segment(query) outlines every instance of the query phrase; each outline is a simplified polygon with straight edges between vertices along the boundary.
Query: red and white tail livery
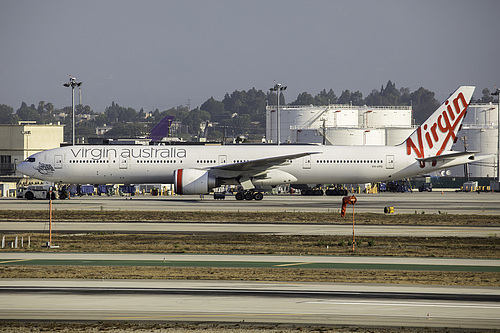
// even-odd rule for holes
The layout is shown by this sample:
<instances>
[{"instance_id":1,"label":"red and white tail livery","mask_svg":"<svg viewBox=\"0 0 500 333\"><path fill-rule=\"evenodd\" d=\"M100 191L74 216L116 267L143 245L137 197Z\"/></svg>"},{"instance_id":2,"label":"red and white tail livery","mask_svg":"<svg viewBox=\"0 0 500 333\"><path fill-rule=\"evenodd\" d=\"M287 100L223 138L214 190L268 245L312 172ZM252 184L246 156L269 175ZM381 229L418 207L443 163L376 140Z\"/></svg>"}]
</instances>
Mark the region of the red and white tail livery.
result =
<instances>
[{"instance_id":1,"label":"red and white tail livery","mask_svg":"<svg viewBox=\"0 0 500 333\"><path fill-rule=\"evenodd\" d=\"M458 89L412 134L406 139L407 155L414 155L419 158L422 158L441 155L445 151L450 150L453 143L456 139L456 135L465 116L468 104L473 94L475 87L467 86L463 86Z\"/></svg>"}]
</instances>

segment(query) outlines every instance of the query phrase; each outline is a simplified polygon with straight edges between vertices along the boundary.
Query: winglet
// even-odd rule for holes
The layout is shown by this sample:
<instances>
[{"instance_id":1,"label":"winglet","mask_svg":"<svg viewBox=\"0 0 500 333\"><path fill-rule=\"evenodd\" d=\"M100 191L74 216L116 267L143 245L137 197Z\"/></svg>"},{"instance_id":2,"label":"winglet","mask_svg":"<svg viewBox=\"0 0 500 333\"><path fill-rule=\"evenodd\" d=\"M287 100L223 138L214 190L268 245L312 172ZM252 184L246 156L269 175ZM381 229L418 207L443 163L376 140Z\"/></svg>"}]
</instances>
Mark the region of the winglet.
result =
<instances>
[{"instance_id":1,"label":"winglet","mask_svg":"<svg viewBox=\"0 0 500 333\"><path fill-rule=\"evenodd\" d=\"M468 105L475 89L475 86L461 86L418 128L405 140L407 156L414 154L416 158L424 158L432 156L438 156L445 151L450 150L462 122L465 116Z\"/></svg>"}]
</instances>

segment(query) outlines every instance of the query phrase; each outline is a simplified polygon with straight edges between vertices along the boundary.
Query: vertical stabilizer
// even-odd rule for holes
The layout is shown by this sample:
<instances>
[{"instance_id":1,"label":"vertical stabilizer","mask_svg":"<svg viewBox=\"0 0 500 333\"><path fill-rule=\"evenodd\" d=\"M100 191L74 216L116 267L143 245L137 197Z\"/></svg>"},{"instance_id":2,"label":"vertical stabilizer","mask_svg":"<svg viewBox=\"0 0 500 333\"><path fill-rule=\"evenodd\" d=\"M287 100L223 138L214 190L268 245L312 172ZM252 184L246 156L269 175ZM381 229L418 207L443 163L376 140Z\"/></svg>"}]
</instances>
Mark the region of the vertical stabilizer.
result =
<instances>
[{"instance_id":1,"label":"vertical stabilizer","mask_svg":"<svg viewBox=\"0 0 500 333\"><path fill-rule=\"evenodd\" d=\"M168 136L170 127L174 119L174 116L165 116L151 131L149 138L154 142L160 141L163 138Z\"/></svg>"},{"instance_id":2,"label":"vertical stabilizer","mask_svg":"<svg viewBox=\"0 0 500 333\"><path fill-rule=\"evenodd\" d=\"M407 155L413 155L417 158L423 158L441 155L445 151L450 150L462 122L465 116L467 108L472 97L475 87L473 86L461 86L418 128L407 138L405 142Z\"/></svg>"}]
</instances>

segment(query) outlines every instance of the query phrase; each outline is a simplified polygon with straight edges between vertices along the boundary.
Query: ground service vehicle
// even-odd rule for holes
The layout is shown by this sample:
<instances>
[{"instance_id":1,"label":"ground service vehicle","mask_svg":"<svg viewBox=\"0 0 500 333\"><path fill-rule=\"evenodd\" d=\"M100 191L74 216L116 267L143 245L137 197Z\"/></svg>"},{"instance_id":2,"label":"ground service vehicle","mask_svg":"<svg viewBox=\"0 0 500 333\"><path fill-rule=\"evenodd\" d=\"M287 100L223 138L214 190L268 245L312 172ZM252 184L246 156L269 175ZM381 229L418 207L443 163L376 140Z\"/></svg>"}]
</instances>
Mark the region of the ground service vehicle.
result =
<instances>
[{"instance_id":1,"label":"ground service vehicle","mask_svg":"<svg viewBox=\"0 0 500 333\"><path fill-rule=\"evenodd\" d=\"M43 185L30 185L26 187L22 187L18 188L17 193L17 198L24 198L28 200L39 199L49 199L49 195L50 197L51 195L53 200L56 199L56 193L55 191L51 191L51 186Z\"/></svg>"}]
</instances>

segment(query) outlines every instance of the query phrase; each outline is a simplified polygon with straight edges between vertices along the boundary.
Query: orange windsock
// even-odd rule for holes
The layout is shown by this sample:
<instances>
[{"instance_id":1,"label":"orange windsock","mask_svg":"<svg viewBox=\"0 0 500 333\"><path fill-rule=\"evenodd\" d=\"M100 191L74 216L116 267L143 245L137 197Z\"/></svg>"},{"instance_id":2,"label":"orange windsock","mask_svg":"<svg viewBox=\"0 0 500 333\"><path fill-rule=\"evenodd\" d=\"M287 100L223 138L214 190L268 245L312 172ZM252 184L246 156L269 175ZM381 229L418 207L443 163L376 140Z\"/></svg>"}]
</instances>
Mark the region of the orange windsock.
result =
<instances>
[{"instance_id":1,"label":"orange windsock","mask_svg":"<svg viewBox=\"0 0 500 333\"><path fill-rule=\"evenodd\" d=\"M357 198L353 195L354 196L349 196L343 197L342 201L341 216L342 217L344 217L346 212L346 208L347 204L350 204L355 205L356 201L357 203Z\"/></svg>"}]
</instances>

